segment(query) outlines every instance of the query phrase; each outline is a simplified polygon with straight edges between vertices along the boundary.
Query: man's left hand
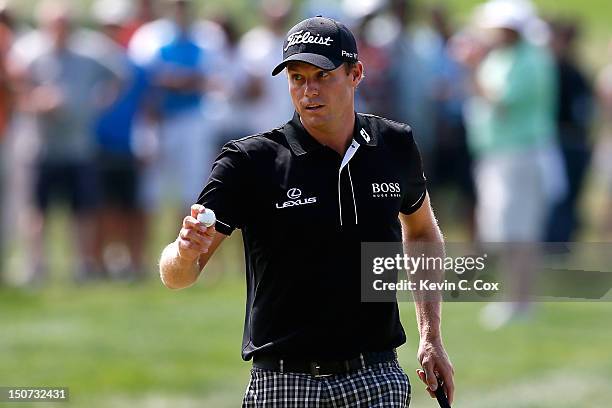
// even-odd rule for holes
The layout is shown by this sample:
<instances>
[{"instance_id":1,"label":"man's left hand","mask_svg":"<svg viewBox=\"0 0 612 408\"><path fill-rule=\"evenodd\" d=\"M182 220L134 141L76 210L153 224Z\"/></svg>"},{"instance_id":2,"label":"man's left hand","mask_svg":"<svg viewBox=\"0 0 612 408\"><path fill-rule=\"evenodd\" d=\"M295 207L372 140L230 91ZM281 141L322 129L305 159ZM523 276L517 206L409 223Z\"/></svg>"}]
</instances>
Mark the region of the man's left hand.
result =
<instances>
[{"instance_id":1,"label":"man's left hand","mask_svg":"<svg viewBox=\"0 0 612 408\"><path fill-rule=\"evenodd\" d=\"M444 348L441 339L430 340L428 339L421 339L417 356L417 358L423 369L417 369L417 374L422 381L427 385L427 390L432 398L435 398L435 391L438 385L436 375L442 380L444 389L450 404L452 404L454 395L454 383L453 379L454 373L454 369Z\"/></svg>"}]
</instances>

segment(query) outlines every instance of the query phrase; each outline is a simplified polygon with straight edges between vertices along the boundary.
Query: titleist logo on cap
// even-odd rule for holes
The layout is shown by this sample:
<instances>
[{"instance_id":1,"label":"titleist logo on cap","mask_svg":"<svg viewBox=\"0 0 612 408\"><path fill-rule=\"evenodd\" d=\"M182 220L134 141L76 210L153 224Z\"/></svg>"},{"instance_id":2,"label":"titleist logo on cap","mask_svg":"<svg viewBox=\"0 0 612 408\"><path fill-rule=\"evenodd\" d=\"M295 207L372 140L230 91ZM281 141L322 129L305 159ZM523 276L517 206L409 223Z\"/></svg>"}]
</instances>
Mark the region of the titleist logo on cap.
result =
<instances>
[{"instance_id":1,"label":"titleist logo on cap","mask_svg":"<svg viewBox=\"0 0 612 408\"><path fill-rule=\"evenodd\" d=\"M333 39L329 36L325 38L321 37L319 34L313 35L308 31L300 30L288 36L287 40L288 42L287 46L283 49L286 51L292 46L301 43L308 44L308 43L321 45L330 46Z\"/></svg>"}]
</instances>

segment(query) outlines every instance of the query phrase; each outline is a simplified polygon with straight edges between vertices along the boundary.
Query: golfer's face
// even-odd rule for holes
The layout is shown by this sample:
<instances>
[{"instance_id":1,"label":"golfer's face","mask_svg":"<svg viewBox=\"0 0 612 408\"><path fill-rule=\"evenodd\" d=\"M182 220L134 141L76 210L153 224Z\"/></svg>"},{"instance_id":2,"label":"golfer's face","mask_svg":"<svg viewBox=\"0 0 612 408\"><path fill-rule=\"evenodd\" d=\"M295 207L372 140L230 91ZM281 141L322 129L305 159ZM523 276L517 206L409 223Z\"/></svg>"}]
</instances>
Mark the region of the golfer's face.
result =
<instances>
[{"instance_id":1,"label":"golfer's face","mask_svg":"<svg viewBox=\"0 0 612 408\"><path fill-rule=\"evenodd\" d=\"M292 62L287 65L288 82L292 101L304 124L308 127L315 128L324 128L335 124L335 121L344 120L347 110L352 111L355 85L351 74L347 73L344 65L332 71L327 71L303 62Z\"/></svg>"}]
</instances>

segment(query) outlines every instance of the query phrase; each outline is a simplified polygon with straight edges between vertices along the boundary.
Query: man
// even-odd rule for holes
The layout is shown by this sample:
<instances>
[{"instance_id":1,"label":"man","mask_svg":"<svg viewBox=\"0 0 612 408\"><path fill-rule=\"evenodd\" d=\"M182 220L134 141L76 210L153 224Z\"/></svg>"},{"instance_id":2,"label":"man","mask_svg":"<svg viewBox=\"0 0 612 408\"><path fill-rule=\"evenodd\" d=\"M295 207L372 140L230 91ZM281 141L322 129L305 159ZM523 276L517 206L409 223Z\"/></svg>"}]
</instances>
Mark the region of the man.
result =
<instances>
[{"instance_id":1,"label":"man","mask_svg":"<svg viewBox=\"0 0 612 408\"><path fill-rule=\"evenodd\" d=\"M553 60L548 50L534 43L526 33L530 22L537 17L520 2L489 1L476 11L479 25L489 42L490 50L472 72L473 94L469 97L465 108L468 145L474 157L474 178L477 201L476 212L476 227L478 240L484 242L507 243L500 249L504 260L502 273L509 279L505 285L514 301L490 303L482 312L481 322L484 327L493 330L529 316L531 309L529 290L538 256L536 243L543 239L549 210L565 193L566 182L555 134L555 74Z\"/></svg>"},{"instance_id":2,"label":"man","mask_svg":"<svg viewBox=\"0 0 612 408\"><path fill-rule=\"evenodd\" d=\"M283 124L292 113L293 109L290 99L286 92L286 82L281 78L270 76L270 72L275 66L277 52L284 42L285 36L292 10L292 2L285 0L264 0L260 2L261 24L251 29L242 36L238 45L238 53L239 63L244 81L241 85L242 96L232 108L234 117L239 116L243 119L238 123L233 123L233 130L247 129L249 134L265 131ZM274 109L269 108L274 105Z\"/></svg>"},{"instance_id":3,"label":"man","mask_svg":"<svg viewBox=\"0 0 612 408\"><path fill-rule=\"evenodd\" d=\"M600 111L601 125L598 131L598 143L595 152L595 163L598 173L607 187L607 196L604 203L604 219L600 226L599 230L604 240L612 238L612 164L609 159L612 155L612 63L609 63L598 73L595 84L595 91ZM612 57L612 39L609 44L609 58Z\"/></svg>"},{"instance_id":4,"label":"man","mask_svg":"<svg viewBox=\"0 0 612 408\"><path fill-rule=\"evenodd\" d=\"M83 281L98 277L94 265L94 237L95 231L94 214L98 201L95 172L93 161L95 150L91 130L96 116L105 103L103 92L116 78L110 70L91 57L84 55L75 45L73 33L73 18L67 5L61 2L47 1L40 4L39 13L42 51L26 65L27 83L23 92L24 108L34 116L40 141L40 148L35 159L33 188L34 206L33 213L28 220L29 255L32 266L26 279L31 284L41 284L47 278L47 265L44 251L49 212L52 205L59 201L68 202L72 211L70 221L73 227L77 261L75 276L76 281Z\"/></svg>"},{"instance_id":5,"label":"man","mask_svg":"<svg viewBox=\"0 0 612 408\"><path fill-rule=\"evenodd\" d=\"M128 57L122 42L125 23L128 16L130 3L126 0L115 1L115 8L109 7L108 0L97 0L92 7L92 13L95 20L100 26L101 33L108 42L99 60L107 66L117 65L122 74L121 81L116 87L116 99L101 112L94 126L96 145L96 169L99 180L100 202L97 213L96 260L99 267L103 268L105 275L129 279L145 279L143 264L144 242L141 237L146 236L147 226L147 217L137 196L141 182L140 177L141 162L136 153L133 130L144 101L149 84L145 70L132 62ZM126 256L112 256L122 250Z\"/></svg>"},{"instance_id":6,"label":"man","mask_svg":"<svg viewBox=\"0 0 612 408\"><path fill-rule=\"evenodd\" d=\"M226 144L215 164L209 181L175 241L163 251L160 263L161 279L168 288L182 288L193 284L216 249L233 229L242 228L246 253L248 294L242 357L255 361L251 379L242 406L264 406L329 406L406 407L410 401L410 386L406 375L397 363L395 348L406 342L396 303L365 303L360 301L360 242L377 241L406 242L418 241L443 242L428 200L418 151L408 126L370 115L355 114L354 93L364 74L353 35L343 24L320 16L302 21L290 30L284 46L284 60L272 71L274 76L286 67L290 92L296 112L293 119L282 127ZM440 335L440 303L417 302L417 317L421 338L418 357L424 369L417 372L431 392L437 388L436 373L444 382L450 401L453 397L453 368L445 352ZM402 194L372 194L372 183L398 183ZM205 228L196 218L207 206L217 213L216 227Z\"/></svg>"},{"instance_id":7,"label":"man","mask_svg":"<svg viewBox=\"0 0 612 408\"><path fill-rule=\"evenodd\" d=\"M207 176L208 166L202 166L203 161L212 160L210 148L214 143L210 127L205 121L202 112L206 102L205 91L207 72L210 62L210 54L200 46L194 34L194 13L192 0L167 0L172 12L172 20L166 27L168 36L162 35L163 40L156 52L156 56L147 66L152 89L148 104L159 118L159 154L143 173L143 201L148 206L147 211L153 211L158 207L167 189L180 188L180 209L177 213L181 219L201 189L201 180ZM154 42L155 37L149 39Z\"/></svg>"},{"instance_id":8,"label":"man","mask_svg":"<svg viewBox=\"0 0 612 408\"><path fill-rule=\"evenodd\" d=\"M595 104L590 81L584 73L576 47L580 34L580 27L575 21L556 21L551 26L552 36L550 45L555 57L554 65L557 91L555 103L558 140L567 181L567 195L554 204L548 215L545 238L545 242L572 242L582 225L579 208L579 203L583 193L592 152L590 140L592 122Z\"/></svg>"}]
</instances>

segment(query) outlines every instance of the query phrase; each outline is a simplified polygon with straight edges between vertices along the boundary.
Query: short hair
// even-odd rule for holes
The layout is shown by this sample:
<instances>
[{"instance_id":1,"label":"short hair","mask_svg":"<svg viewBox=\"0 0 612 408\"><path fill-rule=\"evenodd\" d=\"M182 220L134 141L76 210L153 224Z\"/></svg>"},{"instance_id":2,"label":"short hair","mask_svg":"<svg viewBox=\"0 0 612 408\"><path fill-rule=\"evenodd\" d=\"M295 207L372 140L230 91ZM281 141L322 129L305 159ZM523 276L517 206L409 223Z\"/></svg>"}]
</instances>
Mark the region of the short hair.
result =
<instances>
[{"instance_id":1,"label":"short hair","mask_svg":"<svg viewBox=\"0 0 612 408\"><path fill-rule=\"evenodd\" d=\"M350 74L353 69L357 67L358 61L347 61L343 63L347 75ZM364 79L365 77L365 68L363 68L363 71L360 79Z\"/></svg>"}]
</instances>

